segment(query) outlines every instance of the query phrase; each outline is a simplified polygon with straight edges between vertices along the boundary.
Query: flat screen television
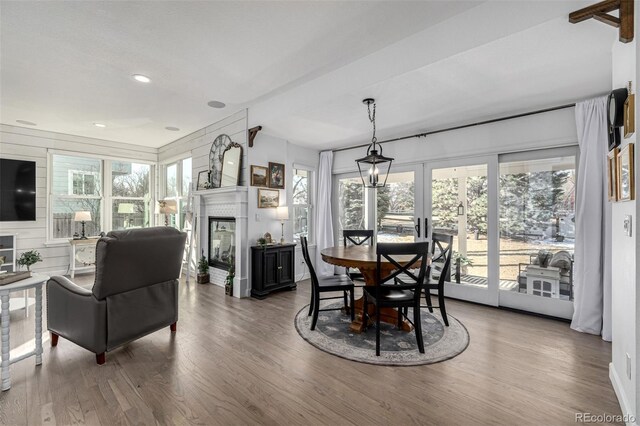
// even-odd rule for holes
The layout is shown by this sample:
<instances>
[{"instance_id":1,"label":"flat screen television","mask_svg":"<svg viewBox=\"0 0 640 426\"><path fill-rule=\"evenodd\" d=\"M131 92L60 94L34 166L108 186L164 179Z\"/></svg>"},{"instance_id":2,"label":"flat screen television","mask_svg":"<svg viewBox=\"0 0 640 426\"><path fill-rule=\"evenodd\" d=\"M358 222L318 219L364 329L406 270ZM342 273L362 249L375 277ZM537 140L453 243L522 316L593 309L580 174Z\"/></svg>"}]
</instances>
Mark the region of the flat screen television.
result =
<instances>
[{"instance_id":1,"label":"flat screen television","mask_svg":"<svg viewBox=\"0 0 640 426\"><path fill-rule=\"evenodd\" d=\"M0 221L36 221L36 163L32 161L28 161L5 159L0 159Z\"/></svg>"}]
</instances>

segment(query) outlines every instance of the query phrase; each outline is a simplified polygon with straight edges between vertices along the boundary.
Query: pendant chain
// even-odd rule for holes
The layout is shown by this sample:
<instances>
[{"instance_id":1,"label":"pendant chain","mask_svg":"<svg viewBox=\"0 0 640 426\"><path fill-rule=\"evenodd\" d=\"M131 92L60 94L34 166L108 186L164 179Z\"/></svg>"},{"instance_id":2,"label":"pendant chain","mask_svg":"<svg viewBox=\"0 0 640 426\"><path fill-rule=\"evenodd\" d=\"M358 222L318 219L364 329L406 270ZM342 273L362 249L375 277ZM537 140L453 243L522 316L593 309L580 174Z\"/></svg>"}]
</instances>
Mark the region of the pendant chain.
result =
<instances>
[{"instance_id":1,"label":"pendant chain","mask_svg":"<svg viewBox=\"0 0 640 426\"><path fill-rule=\"evenodd\" d=\"M376 109L376 105L374 101L373 105L373 109L372 111L371 104L367 104L369 119L373 126L372 144L374 145L373 147L375 150L375 145L377 141L376 134L376 125L375 121Z\"/></svg>"}]
</instances>

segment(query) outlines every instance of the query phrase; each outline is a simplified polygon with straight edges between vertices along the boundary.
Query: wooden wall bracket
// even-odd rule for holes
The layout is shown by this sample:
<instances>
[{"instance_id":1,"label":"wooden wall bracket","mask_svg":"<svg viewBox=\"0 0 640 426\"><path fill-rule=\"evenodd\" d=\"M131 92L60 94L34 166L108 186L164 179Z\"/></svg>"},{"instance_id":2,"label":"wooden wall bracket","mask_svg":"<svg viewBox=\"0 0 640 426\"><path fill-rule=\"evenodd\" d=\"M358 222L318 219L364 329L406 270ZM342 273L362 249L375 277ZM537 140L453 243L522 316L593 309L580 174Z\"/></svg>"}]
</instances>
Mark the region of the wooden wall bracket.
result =
<instances>
[{"instance_id":1,"label":"wooden wall bracket","mask_svg":"<svg viewBox=\"0 0 640 426\"><path fill-rule=\"evenodd\" d=\"M249 147L253 147L254 143L254 140L257 134L261 129L262 131L262 126L255 126L255 127L248 129L248 143Z\"/></svg>"},{"instance_id":2,"label":"wooden wall bracket","mask_svg":"<svg viewBox=\"0 0 640 426\"><path fill-rule=\"evenodd\" d=\"M575 24L592 18L599 21L617 28L619 28L619 38L620 42L627 43L633 41L634 35L634 0L606 0L573 12L569 14L569 22ZM619 9L619 17L612 16L608 13Z\"/></svg>"}]
</instances>

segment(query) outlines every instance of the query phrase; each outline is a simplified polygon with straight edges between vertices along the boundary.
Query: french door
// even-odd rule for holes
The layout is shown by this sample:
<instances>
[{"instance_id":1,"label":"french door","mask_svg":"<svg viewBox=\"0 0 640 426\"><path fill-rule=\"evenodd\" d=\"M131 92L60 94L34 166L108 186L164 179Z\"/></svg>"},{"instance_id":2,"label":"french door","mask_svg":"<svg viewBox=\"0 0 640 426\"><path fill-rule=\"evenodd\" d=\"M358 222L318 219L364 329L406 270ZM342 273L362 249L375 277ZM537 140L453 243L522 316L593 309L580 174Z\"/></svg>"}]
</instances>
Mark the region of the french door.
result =
<instances>
[{"instance_id":1,"label":"french door","mask_svg":"<svg viewBox=\"0 0 640 426\"><path fill-rule=\"evenodd\" d=\"M573 311L573 287L572 260L574 239L577 148L569 147L512 154L482 156L432 161L408 165L393 165L385 189L366 190L357 174L339 175L336 180L334 203L338 206L338 217L335 226L337 242L342 240L341 229L374 229L377 242L431 241L433 231L454 236L450 281L445 284L445 296L495 306L502 306L570 319ZM542 268L536 264L541 250L558 259L558 265Z\"/></svg>"},{"instance_id":2,"label":"french door","mask_svg":"<svg viewBox=\"0 0 640 426\"><path fill-rule=\"evenodd\" d=\"M429 225L425 237L429 241L433 232L443 233L453 235L453 252L451 264L451 280L445 284L445 296L496 306L498 305L497 268L497 248L496 239L491 237L497 232L496 204L489 201L497 198L497 156L450 160L425 163L423 184L424 198L424 214Z\"/></svg>"}]
</instances>

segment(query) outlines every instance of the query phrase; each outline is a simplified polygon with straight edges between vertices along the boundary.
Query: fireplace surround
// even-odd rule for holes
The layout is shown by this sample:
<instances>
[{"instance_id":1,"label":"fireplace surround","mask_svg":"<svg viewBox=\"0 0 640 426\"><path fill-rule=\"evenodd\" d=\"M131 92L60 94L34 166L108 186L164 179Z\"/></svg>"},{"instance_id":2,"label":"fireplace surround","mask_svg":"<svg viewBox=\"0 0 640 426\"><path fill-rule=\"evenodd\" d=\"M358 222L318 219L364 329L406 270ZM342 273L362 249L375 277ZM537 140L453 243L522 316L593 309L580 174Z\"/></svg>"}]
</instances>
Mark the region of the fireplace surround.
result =
<instances>
[{"instance_id":1,"label":"fireplace surround","mask_svg":"<svg viewBox=\"0 0 640 426\"><path fill-rule=\"evenodd\" d=\"M232 258L235 265L235 274L232 296L237 297L249 297L250 293L248 274L248 255L249 251L247 234L248 230L248 188L239 186L203 190L194 192L195 198L194 212L197 212L198 220L198 248L197 253L203 253L209 257L210 283L224 287L229 267L228 261ZM235 228L232 236L231 229L232 223Z\"/></svg>"}]
</instances>

